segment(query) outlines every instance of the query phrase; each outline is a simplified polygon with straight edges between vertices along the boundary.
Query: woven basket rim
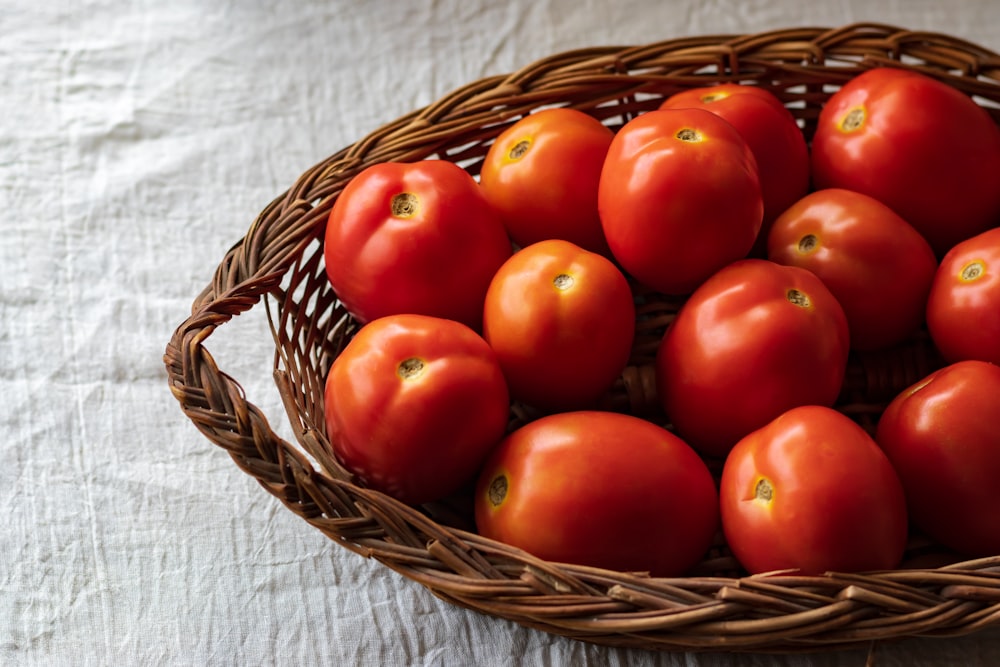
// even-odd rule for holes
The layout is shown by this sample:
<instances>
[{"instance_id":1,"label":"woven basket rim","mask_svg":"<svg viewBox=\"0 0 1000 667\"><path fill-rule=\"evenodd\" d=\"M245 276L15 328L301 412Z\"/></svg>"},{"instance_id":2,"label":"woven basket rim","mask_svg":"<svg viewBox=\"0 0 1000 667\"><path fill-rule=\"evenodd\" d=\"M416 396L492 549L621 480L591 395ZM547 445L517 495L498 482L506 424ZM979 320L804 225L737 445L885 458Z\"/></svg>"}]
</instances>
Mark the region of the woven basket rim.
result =
<instances>
[{"instance_id":1,"label":"woven basket rim","mask_svg":"<svg viewBox=\"0 0 1000 667\"><path fill-rule=\"evenodd\" d=\"M939 33L910 31L886 24L863 23L834 28L790 28L757 33L687 37L640 45L585 48L551 55L510 73L477 80L385 125L305 171L288 190L272 200L217 266L212 281L193 301L191 314L174 332L163 355L170 386L183 411L210 441L227 451L238 466L295 513L345 548L379 561L455 605L504 618L551 633L598 644L675 651L704 650L798 652L852 647L910 636L959 636L1000 625L1000 555L930 567L857 574L680 577L668 579L546 562L463 529L448 526L381 493L358 486L326 452L323 434L301 407L323 401L314 370L299 358L328 364L355 327L321 287L322 253L315 251L331 204L349 179L370 163L442 157L475 169L490 138L523 114L549 104L582 108L610 124L640 112L671 90L729 80L766 86L794 108L807 133L828 91L866 68L885 65L926 72L976 97L1000 121L1000 55L971 42ZM274 433L262 411L247 400L238 382L219 369L204 343L215 329L264 300L276 345L274 376L297 442L287 442ZM298 308L310 308L324 317L323 332L291 319Z\"/></svg>"}]
</instances>

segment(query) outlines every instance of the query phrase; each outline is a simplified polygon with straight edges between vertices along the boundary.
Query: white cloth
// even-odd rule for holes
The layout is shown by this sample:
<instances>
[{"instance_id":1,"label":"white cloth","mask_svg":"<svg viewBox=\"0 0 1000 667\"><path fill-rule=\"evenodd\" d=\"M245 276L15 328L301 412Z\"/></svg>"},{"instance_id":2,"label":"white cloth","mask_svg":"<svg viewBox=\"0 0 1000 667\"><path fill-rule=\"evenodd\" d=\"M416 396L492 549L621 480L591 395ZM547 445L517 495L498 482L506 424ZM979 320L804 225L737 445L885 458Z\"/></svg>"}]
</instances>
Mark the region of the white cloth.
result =
<instances>
[{"instance_id":1,"label":"white cloth","mask_svg":"<svg viewBox=\"0 0 1000 667\"><path fill-rule=\"evenodd\" d=\"M230 245L242 236L257 213L309 166L383 124L474 79L518 68L551 53L588 45L645 43L680 36L874 20L916 29L936 29L1000 50L1000 6L993 0L892 2L772 0L747 1L441 0L405 3L394 0L304 0L282 3L182 0L172 2L0 0L0 427L0 665L470 665L474 664L725 665L732 659L720 654L689 655L606 649L555 637L447 605L407 579L336 545L281 506L192 427L168 390L161 358L166 342ZM259 307L214 333L207 347L281 432L291 437L271 377L272 343ZM911 640L879 647L878 665L991 664L1000 656L1000 630L948 641ZM860 665L865 651L806 656L751 656L741 665Z\"/></svg>"}]
</instances>

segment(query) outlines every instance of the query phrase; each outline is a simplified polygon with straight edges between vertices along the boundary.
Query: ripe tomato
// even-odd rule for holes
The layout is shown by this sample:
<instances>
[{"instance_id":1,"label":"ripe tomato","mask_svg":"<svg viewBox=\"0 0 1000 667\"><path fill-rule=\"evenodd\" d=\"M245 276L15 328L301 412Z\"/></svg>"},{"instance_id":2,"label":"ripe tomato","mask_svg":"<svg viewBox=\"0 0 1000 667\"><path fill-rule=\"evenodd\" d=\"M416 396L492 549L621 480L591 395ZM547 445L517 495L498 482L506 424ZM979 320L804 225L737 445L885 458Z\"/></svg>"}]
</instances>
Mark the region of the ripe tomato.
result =
<instances>
[{"instance_id":1,"label":"ripe tomato","mask_svg":"<svg viewBox=\"0 0 1000 667\"><path fill-rule=\"evenodd\" d=\"M649 288L668 294L687 294L717 270L749 253L762 224L763 207L757 165L749 146L732 125L713 113L700 109L668 109L648 111L625 124L615 136L603 167L598 192L598 205L604 232L613 254L626 271Z\"/></svg>"},{"instance_id":2,"label":"ripe tomato","mask_svg":"<svg viewBox=\"0 0 1000 667\"><path fill-rule=\"evenodd\" d=\"M888 205L926 237L940 258L954 244L1000 223L1000 130L988 113L960 91L918 72L878 67L857 76L832 95L821 112L813 140L811 160L815 188L840 187L868 194Z\"/></svg>"},{"instance_id":3,"label":"ripe tomato","mask_svg":"<svg viewBox=\"0 0 1000 667\"><path fill-rule=\"evenodd\" d=\"M755 157L759 172L764 208L763 223L758 238L758 254L763 255L766 249L767 232L775 218L808 192L810 183L809 168L809 154L805 138L794 117L775 95L764 89L753 86L726 83L717 85L686 90L671 96L661 104L660 108L701 108L716 114L734 126L748 143Z\"/></svg>"},{"instance_id":4,"label":"ripe tomato","mask_svg":"<svg viewBox=\"0 0 1000 667\"><path fill-rule=\"evenodd\" d=\"M944 256L934 278L928 299L926 315L928 329L932 339L944 359L951 362L967 359L977 359L1000 364L1000 228L994 228L958 244Z\"/></svg>"},{"instance_id":5,"label":"ripe tomato","mask_svg":"<svg viewBox=\"0 0 1000 667\"><path fill-rule=\"evenodd\" d=\"M635 308L629 284L619 269L607 258L562 240L547 240L531 245L515 253L496 273L487 293L483 321L483 335L494 350L507 379L512 397L545 411L567 410L592 407L604 395L621 373L629 359L635 328Z\"/></svg>"},{"instance_id":6,"label":"ripe tomato","mask_svg":"<svg viewBox=\"0 0 1000 667\"><path fill-rule=\"evenodd\" d=\"M904 487L913 524L942 545L971 557L1000 554L1000 441L1000 432L996 425L996 416L1000 411L1000 367L986 362L970 360L956 363L939 370L905 390L891 402L878 423L876 439L895 467Z\"/></svg>"},{"instance_id":7,"label":"ripe tomato","mask_svg":"<svg viewBox=\"0 0 1000 667\"><path fill-rule=\"evenodd\" d=\"M790 410L738 442L726 460L720 484L720 502L722 523L727 542L739 562L752 574L794 568L805 574L819 574L829 571L865 571L895 568L902 560L908 534L906 503L902 485L887 457L860 426L836 410L820 406L804 406Z\"/></svg>"},{"instance_id":8,"label":"ripe tomato","mask_svg":"<svg viewBox=\"0 0 1000 667\"><path fill-rule=\"evenodd\" d=\"M485 293L494 272L511 254L512 248L501 221L485 199L476 181L459 166L443 160L426 160L411 164L383 163L368 167L349 182L332 207L325 233L325 270L334 290L347 309L362 322L397 313L416 313L454 319L479 329Z\"/></svg>"},{"instance_id":9,"label":"ripe tomato","mask_svg":"<svg viewBox=\"0 0 1000 667\"><path fill-rule=\"evenodd\" d=\"M656 383L662 404L678 435L703 454L721 458L745 435L762 426L792 407L806 404L833 405L841 390L849 351L849 332L843 309L819 279L808 270L749 258L726 266L697 289L681 308L660 343L655 363Z\"/></svg>"},{"instance_id":10,"label":"ripe tomato","mask_svg":"<svg viewBox=\"0 0 1000 667\"><path fill-rule=\"evenodd\" d=\"M597 208L597 189L603 162L614 135L612 130L584 112L568 108L550 108L528 115L500 134L490 148L481 167L480 182L487 199L500 214L511 238L522 247L545 239L564 239L589 250L606 255L610 253L602 230Z\"/></svg>"},{"instance_id":11,"label":"ripe tomato","mask_svg":"<svg viewBox=\"0 0 1000 667\"><path fill-rule=\"evenodd\" d=\"M638 417L608 412L585 411L560 413L540 418L512 432L491 454L480 475L475 494L475 516L478 531L485 536L522 549L542 559L627 571L647 571L660 576L678 576L697 564L710 547L719 525L716 485L706 465L689 446L668 431Z\"/></svg>"},{"instance_id":12,"label":"ripe tomato","mask_svg":"<svg viewBox=\"0 0 1000 667\"><path fill-rule=\"evenodd\" d=\"M413 505L440 500L474 479L490 449L504 437L509 418L508 390L494 352L476 332L456 321L420 315L405 314L376 319L362 327L332 364L325 386L325 417L328 436L335 456L367 485Z\"/></svg>"},{"instance_id":13,"label":"ripe tomato","mask_svg":"<svg viewBox=\"0 0 1000 667\"><path fill-rule=\"evenodd\" d=\"M813 192L794 204L775 221L769 236L768 258L777 263L805 268L816 274L831 291L845 310L853 348L860 350L883 349L902 342L923 326L926 301L937 266L936 256L927 241L910 225L884 204L864 194L835 188Z\"/></svg>"}]
</instances>

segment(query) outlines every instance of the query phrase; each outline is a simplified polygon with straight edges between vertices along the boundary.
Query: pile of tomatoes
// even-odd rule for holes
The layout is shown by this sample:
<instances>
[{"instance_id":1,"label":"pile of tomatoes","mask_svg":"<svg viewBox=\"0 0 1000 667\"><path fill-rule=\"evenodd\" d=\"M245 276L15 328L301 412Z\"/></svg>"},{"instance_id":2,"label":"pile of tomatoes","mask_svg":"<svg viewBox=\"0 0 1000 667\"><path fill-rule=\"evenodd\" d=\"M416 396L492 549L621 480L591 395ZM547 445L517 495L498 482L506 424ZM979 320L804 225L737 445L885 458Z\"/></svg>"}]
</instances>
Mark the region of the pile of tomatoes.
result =
<instances>
[{"instance_id":1,"label":"pile of tomatoes","mask_svg":"<svg viewBox=\"0 0 1000 667\"><path fill-rule=\"evenodd\" d=\"M330 214L324 240L325 268L336 295L362 326L333 363L326 383L325 420L334 455L364 484L414 506L473 487L478 532L551 560L675 577L701 561L720 531L745 570L858 571L899 567L912 527L964 557L1000 553L1000 373L1000 130L986 110L952 87L911 70L880 68L860 73L828 98L809 141L792 114L770 91L735 83L686 90L613 129L583 112L564 107L539 110L513 123L491 144L477 175L446 160L375 164L360 173L342 190ZM947 365L898 395L885 409L873 435L836 408L851 351L883 351L928 334ZM663 423L597 408L628 364L636 336L636 287L684 299L656 350L655 375ZM527 405L540 416L512 428L511 404Z\"/></svg>"}]
</instances>

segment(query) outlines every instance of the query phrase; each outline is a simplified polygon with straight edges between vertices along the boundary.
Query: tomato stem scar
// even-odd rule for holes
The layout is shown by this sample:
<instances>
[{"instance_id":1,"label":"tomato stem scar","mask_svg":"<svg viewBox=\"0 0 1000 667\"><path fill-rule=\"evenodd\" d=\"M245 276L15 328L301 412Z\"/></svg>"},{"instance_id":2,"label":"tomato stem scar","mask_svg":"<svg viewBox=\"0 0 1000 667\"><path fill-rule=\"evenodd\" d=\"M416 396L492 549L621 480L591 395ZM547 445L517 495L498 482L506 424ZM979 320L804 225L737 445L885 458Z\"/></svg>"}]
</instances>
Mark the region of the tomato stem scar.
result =
<instances>
[{"instance_id":1,"label":"tomato stem scar","mask_svg":"<svg viewBox=\"0 0 1000 667\"><path fill-rule=\"evenodd\" d=\"M794 288L787 290L786 297L788 301L797 306L804 308L808 308L812 305L808 295Z\"/></svg>"},{"instance_id":2,"label":"tomato stem scar","mask_svg":"<svg viewBox=\"0 0 1000 667\"><path fill-rule=\"evenodd\" d=\"M570 289L573 285L575 281L573 277L567 274L558 274L553 280L553 285L558 289L562 291Z\"/></svg>"},{"instance_id":3,"label":"tomato stem scar","mask_svg":"<svg viewBox=\"0 0 1000 667\"><path fill-rule=\"evenodd\" d=\"M979 279L985 272L985 264L980 260L973 260L963 266L959 274L959 278L964 282L970 282Z\"/></svg>"},{"instance_id":4,"label":"tomato stem scar","mask_svg":"<svg viewBox=\"0 0 1000 667\"><path fill-rule=\"evenodd\" d=\"M506 476L502 473L493 478L488 488L488 498L491 504L495 507L500 505L505 500L508 489L508 481Z\"/></svg>"},{"instance_id":5,"label":"tomato stem scar","mask_svg":"<svg viewBox=\"0 0 1000 667\"><path fill-rule=\"evenodd\" d=\"M390 205L392 216L399 218L409 218L414 216L418 212L419 206L419 200L417 196L409 192L406 192L395 195L392 199Z\"/></svg>"},{"instance_id":6,"label":"tomato stem scar","mask_svg":"<svg viewBox=\"0 0 1000 667\"><path fill-rule=\"evenodd\" d=\"M806 254L815 250L819 245L817 237L813 234L807 234L801 238L798 244L798 248L799 252Z\"/></svg>"},{"instance_id":7,"label":"tomato stem scar","mask_svg":"<svg viewBox=\"0 0 1000 667\"><path fill-rule=\"evenodd\" d=\"M866 115L864 107L854 107L842 118L839 126L842 131L849 132L859 129L864 123Z\"/></svg>"},{"instance_id":8,"label":"tomato stem scar","mask_svg":"<svg viewBox=\"0 0 1000 667\"><path fill-rule=\"evenodd\" d=\"M425 367L424 361L416 357L412 357L400 362L397 368L397 372L400 377L405 380L411 380L419 377L422 373Z\"/></svg>"},{"instance_id":9,"label":"tomato stem scar","mask_svg":"<svg viewBox=\"0 0 1000 667\"><path fill-rule=\"evenodd\" d=\"M524 156L528 152L531 142L527 139L522 139L515 144L508 152L508 158L511 160L517 160Z\"/></svg>"},{"instance_id":10,"label":"tomato stem scar","mask_svg":"<svg viewBox=\"0 0 1000 667\"><path fill-rule=\"evenodd\" d=\"M683 128L678 130L675 136L678 139L685 142L698 142L702 140L702 135L697 130L690 128Z\"/></svg>"},{"instance_id":11,"label":"tomato stem scar","mask_svg":"<svg viewBox=\"0 0 1000 667\"><path fill-rule=\"evenodd\" d=\"M773 496L773 488L770 482L765 478L760 478L757 483L754 490L754 499L768 502L772 500Z\"/></svg>"}]
</instances>

